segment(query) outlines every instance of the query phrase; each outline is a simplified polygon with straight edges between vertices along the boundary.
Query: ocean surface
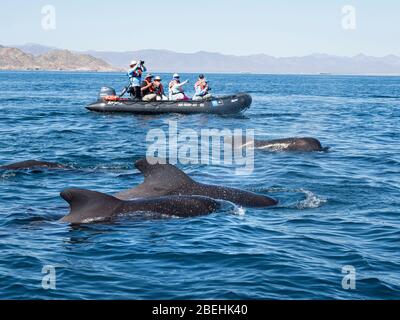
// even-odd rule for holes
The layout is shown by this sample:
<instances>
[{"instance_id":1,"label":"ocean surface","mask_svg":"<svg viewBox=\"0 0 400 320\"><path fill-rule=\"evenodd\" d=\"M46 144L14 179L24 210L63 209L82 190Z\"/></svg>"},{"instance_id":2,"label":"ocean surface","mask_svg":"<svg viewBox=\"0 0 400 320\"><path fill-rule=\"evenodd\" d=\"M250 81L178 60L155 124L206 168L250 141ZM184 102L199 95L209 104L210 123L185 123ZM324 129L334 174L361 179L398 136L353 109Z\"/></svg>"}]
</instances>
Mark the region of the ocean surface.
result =
<instances>
[{"instance_id":1,"label":"ocean surface","mask_svg":"<svg viewBox=\"0 0 400 320\"><path fill-rule=\"evenodd\" d=\"M0 170L0 298L15 299L400 299L400 77L267 75L207 75L215 94L226 94L244 91L253 95L253 105L242 115L231 116L201 115L183 115L141 116L91 113L83 107L94 100L101 85L111 85L119 91L128 81L123 73L0 72L0 165L31 159L57 162L70 166L67 170ZM265 209L253 209L227 205L212 215L190 218L157 218L149 216L121 218L114 222L72 227L57 221L69 211L59 192L68 187L84 188L112 194L140 183L144 179L134 166L134 161L144 156L147 150L146 135L153 128L168 130L169 121L177 121L179 129L254 129L258 138L277 138L297 136L313 136L330 148L329 152L303 153L270 153L256 150L254 172L240 177L231 165L177 164L196 181L236 187L264 194L279 200L279 206ZM53 266L56 273L56 289L43 289L42 282L47 266ZM342 286L344 266L351 266L355 272L355 289L346 289ZM197 75L183 75L191 80L190 90ZM171 76L163 74L165 84Z\"/></svg>"}]
</instances>

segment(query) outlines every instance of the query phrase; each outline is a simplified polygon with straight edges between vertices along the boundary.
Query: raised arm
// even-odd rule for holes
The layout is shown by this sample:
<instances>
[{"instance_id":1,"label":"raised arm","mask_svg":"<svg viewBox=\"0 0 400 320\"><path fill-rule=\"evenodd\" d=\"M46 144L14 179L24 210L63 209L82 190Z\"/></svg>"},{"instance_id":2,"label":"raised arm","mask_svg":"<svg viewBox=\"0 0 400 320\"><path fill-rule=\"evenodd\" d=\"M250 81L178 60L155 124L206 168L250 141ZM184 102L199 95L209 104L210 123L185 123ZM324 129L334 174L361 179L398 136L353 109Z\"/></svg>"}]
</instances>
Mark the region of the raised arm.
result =
<instances>
[{"instance_id":1,"label":"raised arm","mask_svg":"<svg viewBox=\"0 0 400 320\"><path fill-rule=\"evenodd\" d=\"M175 85L178 87L181 87L188 83L189 81L190 80L186 80L183 82Z\"/></svg>"}]
</instances>

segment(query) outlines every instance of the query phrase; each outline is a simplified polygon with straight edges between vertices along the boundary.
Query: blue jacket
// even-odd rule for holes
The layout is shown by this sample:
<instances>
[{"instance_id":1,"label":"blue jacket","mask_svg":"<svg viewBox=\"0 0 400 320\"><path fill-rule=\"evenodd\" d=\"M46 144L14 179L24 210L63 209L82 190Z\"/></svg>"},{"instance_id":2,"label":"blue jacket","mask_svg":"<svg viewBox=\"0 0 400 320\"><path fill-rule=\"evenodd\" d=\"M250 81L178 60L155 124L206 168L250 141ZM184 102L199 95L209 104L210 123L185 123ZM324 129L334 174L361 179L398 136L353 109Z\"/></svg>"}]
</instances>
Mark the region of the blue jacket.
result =
<instances>
[{"instance_id":1,"label":"blue jacket","mask_svg":"<svg viewBox=\"0 0 400 320\"><path fill-rule=\"evenodd\" d=\"M131 67L128 71L128 76L130 80L132 86L139 86L141 85L142 73L146 71L147 71L146 67L141 65L136 64L132 69Z\"/></svg>"}]
</instances>

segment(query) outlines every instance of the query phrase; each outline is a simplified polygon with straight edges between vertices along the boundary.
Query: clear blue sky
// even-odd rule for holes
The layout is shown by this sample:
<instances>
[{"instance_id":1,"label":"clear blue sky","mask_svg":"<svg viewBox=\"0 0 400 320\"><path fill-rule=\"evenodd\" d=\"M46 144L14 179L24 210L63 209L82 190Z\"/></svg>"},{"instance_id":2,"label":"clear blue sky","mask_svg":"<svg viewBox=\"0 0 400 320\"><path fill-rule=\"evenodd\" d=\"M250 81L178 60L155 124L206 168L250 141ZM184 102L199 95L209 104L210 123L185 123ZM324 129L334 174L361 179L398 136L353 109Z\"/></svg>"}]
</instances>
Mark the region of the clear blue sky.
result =
<instances>
[{"instance_id":1,"label":"clear blue sky","mask_svg":"<svg viewBox=\"0 0 400 320\"><path fill-rule=\"evenodd\" d=\"M1 0L0 13L0 44L7 45L31 42L75 50L100 50L121 51L152 48L186 52L195 52L201 50L231 54L250 54L263 53L278 56L292 56L316 53L324 53L350 56L360 53L378 56L390 54L400 55L400 0L305 0L301 1L289 0L202 0L192 1L174 0L170 1L98 0L69 1L63 0ZM41 7L48 4L54 5L56 12L56 30L44 31L41 26ZM344 30L341 23L342 17L341 9L343 5L352 5L356 7L357 30Z\"/></svg>"}]
</instances>

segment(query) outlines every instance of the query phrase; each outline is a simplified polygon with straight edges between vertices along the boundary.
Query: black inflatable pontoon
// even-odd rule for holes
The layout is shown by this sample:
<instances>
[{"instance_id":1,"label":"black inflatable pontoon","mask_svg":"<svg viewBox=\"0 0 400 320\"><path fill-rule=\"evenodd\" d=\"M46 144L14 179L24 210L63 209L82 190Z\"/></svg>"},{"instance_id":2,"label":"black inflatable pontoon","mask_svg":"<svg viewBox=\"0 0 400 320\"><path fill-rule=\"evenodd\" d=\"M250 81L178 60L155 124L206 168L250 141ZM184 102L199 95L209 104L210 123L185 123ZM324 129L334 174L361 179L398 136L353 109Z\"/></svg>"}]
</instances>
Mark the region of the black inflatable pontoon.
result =
<instances>
[{"instance_id":1,"label":"black inflatable pontoon","mask_svg":"<svg viewBox=\"0 0 400 320\"><path fill-rule=\"evenodd\" d=\"M115 94L109 95L104 95L105 90L106 88L102 88L98 101L87 106L88 110L99 112L113 112L141 114L181 113L186 114L199 113L222 114L233 114L238 113L250 107L252 100L251 96L245 93L240 93L233 95L217 97L214 97L208 100L196 101L192 100L184 101L162 101L148 102L119 98Z\"/></svg>"}]
</instances>

